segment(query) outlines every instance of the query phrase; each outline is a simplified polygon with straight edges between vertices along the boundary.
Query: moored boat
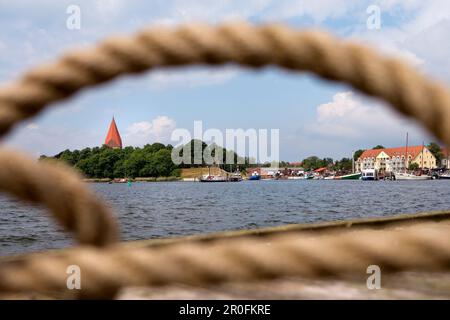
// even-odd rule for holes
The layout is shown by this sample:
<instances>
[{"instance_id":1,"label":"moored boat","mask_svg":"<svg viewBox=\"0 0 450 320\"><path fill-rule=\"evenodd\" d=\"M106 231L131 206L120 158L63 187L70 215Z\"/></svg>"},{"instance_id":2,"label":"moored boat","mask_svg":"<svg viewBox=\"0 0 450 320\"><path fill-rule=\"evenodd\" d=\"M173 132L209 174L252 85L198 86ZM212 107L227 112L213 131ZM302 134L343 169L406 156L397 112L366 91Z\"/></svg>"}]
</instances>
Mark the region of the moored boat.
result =
<instances>
[{"instance_id":1,"label":"moored boat","mask_svg":"<svg viewBox=\"0 0 450 320\"><path fill-rule=\"evenodd\" d=\"M349 174L341 176L337 176L333 179L338 180L358 180L360 179L362 174L360 173L351 173L353 174Z\"/></svg>"},{"instance_id":2,"label":"moored boat","mask_svg":"<svg viewBox=\"0 0 450 320\"><path fill-rule=\"evenodd\" d=\"M219 173L218 175L215 175L211 173L211 167L209 167L208 170L208 174L206 175L201 176L200 180L198 181L203 182L228 182L228 181L227 177L223 176Z\"/></svg>"},{"instance_id":3,"label":"moored boat","mask_svg":"<svg viewBox=\"0 0 450 320\"><path fill-rule=\"evenodd\" d=\"M254 171L250 177L249 176L248 180L260 180L261 178L261 177L257 171Z\"/></svg>"},{"instance_id":4,"label":"moored boat","mask_svg":"<svg viewBox=\"0 0 450 320\"><path fill-rule=\"evenodd\" d=\"M226 182L228 181L226 177L217 175L205 175L200 178L200 182Z\"/></svg>"},{"instance_id":5,"label":"moored boat","mask_svg":"<svg viewBox=\"0 0 450 320\"><path fill-rule=\"evenodd\" d=\"M431 180L432 178L431 176L425 175L417 175L409 173L399 172L398 173L394 173L395 180Z\"/></svg>"},{"instance_id":6,"label":"moored boat","mask_svg":"<svg viewBox=\"0 0 450 320\"><path fill-rule=\"evenodd\" d=\"M230 175L229 180L231 182L239 182L243 180L242 175L238 171Z\"/></svg>"},{"instance_id":7,"label":"moored boat","mask_svg":"<svg viewBox=\"0 0 450 320\"><path fill-rule=\"evenodd\" d=\"M362 173L361 179L364 181L370 181L377 180L378 178L377 171L374 169L365 169L367 170L363 170Z\"/></svg>"},{"instance_id":8,"label":"moored boat","mask_svg":"<svg viewBox=\"0 0 450 320\"><path fill-rule=\"evenodd\" d=\"M438 177L440 179L450 179L450 172L446 172L448 173L439 174Z\"/></svg>"},{"instance_id":9,"label":"moored boat","mask_svg":"<svg viewBox=\"0 0 450 320\"><path fill-rule=\"evenodd\" d=\"M291 176L287 177L287 180L304 180L305 178L301 176Z\"/></svg>"}]
</instances>

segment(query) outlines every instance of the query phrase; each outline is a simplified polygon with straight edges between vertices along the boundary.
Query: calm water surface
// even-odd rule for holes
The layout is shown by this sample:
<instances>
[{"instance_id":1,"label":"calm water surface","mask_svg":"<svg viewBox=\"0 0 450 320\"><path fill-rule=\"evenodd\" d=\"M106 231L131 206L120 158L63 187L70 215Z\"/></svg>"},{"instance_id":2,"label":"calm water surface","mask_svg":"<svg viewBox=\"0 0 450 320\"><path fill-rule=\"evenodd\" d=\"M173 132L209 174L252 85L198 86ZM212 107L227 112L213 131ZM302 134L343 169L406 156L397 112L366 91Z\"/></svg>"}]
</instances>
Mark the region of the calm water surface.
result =
<instances>
[{"instance_id":1,"label":"calm water surface","mask_svg":"<svg viewBox=\"0 0 450 320\"><path fill-rule=\"evenodd\" d=\"M216 183L172 182L121 184L89 184L97 193L112 204L120 221L122 240L132 240L176 236L227 230L273 226L291 223L303 223L391 215L401 213L411 213L432 210L450 209L450 181L378 181L374 182L354 181L314 181L246 181L238 183ZM42 209L23 205L16 201L1 195L0 200L0 255L64 247L72 244L70 237L61 231Z\"/></svg>"}]
</instances>

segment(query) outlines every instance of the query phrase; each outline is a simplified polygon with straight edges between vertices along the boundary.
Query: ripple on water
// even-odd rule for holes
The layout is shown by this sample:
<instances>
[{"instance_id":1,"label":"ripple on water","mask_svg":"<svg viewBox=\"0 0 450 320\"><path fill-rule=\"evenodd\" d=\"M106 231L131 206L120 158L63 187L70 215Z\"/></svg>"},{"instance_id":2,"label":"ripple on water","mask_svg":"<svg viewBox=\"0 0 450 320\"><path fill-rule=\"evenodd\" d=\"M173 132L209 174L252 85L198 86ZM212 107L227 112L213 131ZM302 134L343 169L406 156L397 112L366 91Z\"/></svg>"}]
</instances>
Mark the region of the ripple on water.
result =
<instances>
[{"instance_id":1,"label":"ripple on water","mask_svg":"<svg viewBox=\"0 0 450 320\"><path fill-rule=\"evenodd\" d=\"M205 184L184 182L136 183L129 187L124 184L89 184L99 195L113 205L120 221L123 240L148 239L236 229L249 229L293 223L307 223L388 215L433 210L444 210L450 208L450 181L419 181L373 182L351 181L262 181L227 184ZM64 233L45 215L43 210L23 205L18 201L2 196L0 200L0 255L70 246L72 242L68 234Z\"/></svg>"}]
</instances>

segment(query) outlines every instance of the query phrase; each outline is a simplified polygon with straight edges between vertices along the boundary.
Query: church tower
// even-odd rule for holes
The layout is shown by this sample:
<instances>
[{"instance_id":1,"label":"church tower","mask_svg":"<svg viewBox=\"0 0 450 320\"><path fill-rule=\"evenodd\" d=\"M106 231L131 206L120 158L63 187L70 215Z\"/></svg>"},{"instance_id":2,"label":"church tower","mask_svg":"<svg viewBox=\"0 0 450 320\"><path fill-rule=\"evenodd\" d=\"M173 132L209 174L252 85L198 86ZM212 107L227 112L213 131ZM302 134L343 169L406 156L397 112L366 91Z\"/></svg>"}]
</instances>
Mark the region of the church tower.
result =
<instances>
[{"instance_id":1,"label":"church tower","mask_svg":"<svg viewBox=\"0 0 450 320\"><path fill-rule=\"evenodd\" d=\"M117 128L114 117L113 117L111 122L109 128L104 144L109 147L112 148L118 148L122 149L122 142L121 137Z\"/></svg>"}]
</instances>

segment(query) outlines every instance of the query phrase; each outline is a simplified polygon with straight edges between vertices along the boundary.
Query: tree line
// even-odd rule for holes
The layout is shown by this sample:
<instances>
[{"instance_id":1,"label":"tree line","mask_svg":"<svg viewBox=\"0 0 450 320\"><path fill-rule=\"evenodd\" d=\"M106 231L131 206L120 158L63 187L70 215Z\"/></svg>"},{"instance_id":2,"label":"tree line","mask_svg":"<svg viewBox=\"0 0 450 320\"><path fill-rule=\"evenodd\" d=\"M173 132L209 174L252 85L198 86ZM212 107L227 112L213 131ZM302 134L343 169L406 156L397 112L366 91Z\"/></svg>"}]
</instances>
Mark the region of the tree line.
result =
<instances>
[{"instance_id":1,"label":"tree line","mask_svg":"<svg viewBox=\"0 0 450 320\"><path fill-rule=\"evenodd\" d=\"M215 158L217 154L218 163L224 163L227 158L227 153L229 158L235 161L229 165L218 164L224 169L228 171L233 171L237 169L245 170L249 163L247 158L243 160L244 164L237 165L238 159L241 160L236 153L214 145L208 145L204 142L200 141L192 140L187 149L182 146L176 149L170 144L166 145L159 143L147 144L141 148L128 146L122 149L113 149L104 145L101 147L85 148L81 150L65 150L53 156L42 155L39 160L44 161L50 159L61 161L77 169L88 178L111 178L161 177L180 176L181 168L186 168L206 166L203 156L200 163L195 163L194 146L201 146L202 155L206 148L212 148L208 151ZM184 150L190 150L191 154L187 157L187 161L177 165L172 160L172 151L179 154L182 158Z\"/></svg>"},{"instance_id":2,"label":"tree line","mask_svg":"<svg viewBox=\"0 0 450 320\"><path fill-rule=\"evenodd\" d=\"M173 146L160 143L147 144L141 148L128 146L122 149L112 149L104 145L101 147L85 148L81 150L65 150L51 157L41 155L40 160L55 159L64 162L74 167L90 178L111 178L161 177L180 176L181 168L203 167L209 165L202 156L199 162L194 151L201 148L201 155L205 152L215 158L218 166L227 171L232 172L238 170L245 171L246 168L260 166L270 166L272 163L255 164L247 157L242 158L232 151L213 144L209 145L202 141L192 139L188 144L178 147L174 150ZM344 158L335 161L331 158L320 158L316 156L311 156L301 160L301 166L305 171L314 170L322 167L326 167L334 171L347 172L352 170L352 158ZM440 147L437 143L432 142L426 146L435 156L439 164L444 155ZM176 165L172 160L171 155L173 151L188 161ZM360 149L354 153L354 162L358 159L365 150ZM282 168L291 166L289 162L282 161L277 165ZM186 158L183 153L186 149L191 153ZM227 159L233 159L232 164L225 164ZM379 145L372 149L383 149L383 146Z\"/></svg>"},{"instance_id":3,"label":"tree line","mask_svg":"<svg viewBox=\"0 0 450 320\"><path fill-rule=\"evenodd\" d=\"M336 161L331 158L320 158L316 156L311 156L302 160L301 164L302 168L306 171L315 170L326 166L329 170L343 172L352 171L352 158L345 158L345 157L340 160L336 160Z\"/></svg>"}]
</instances>

